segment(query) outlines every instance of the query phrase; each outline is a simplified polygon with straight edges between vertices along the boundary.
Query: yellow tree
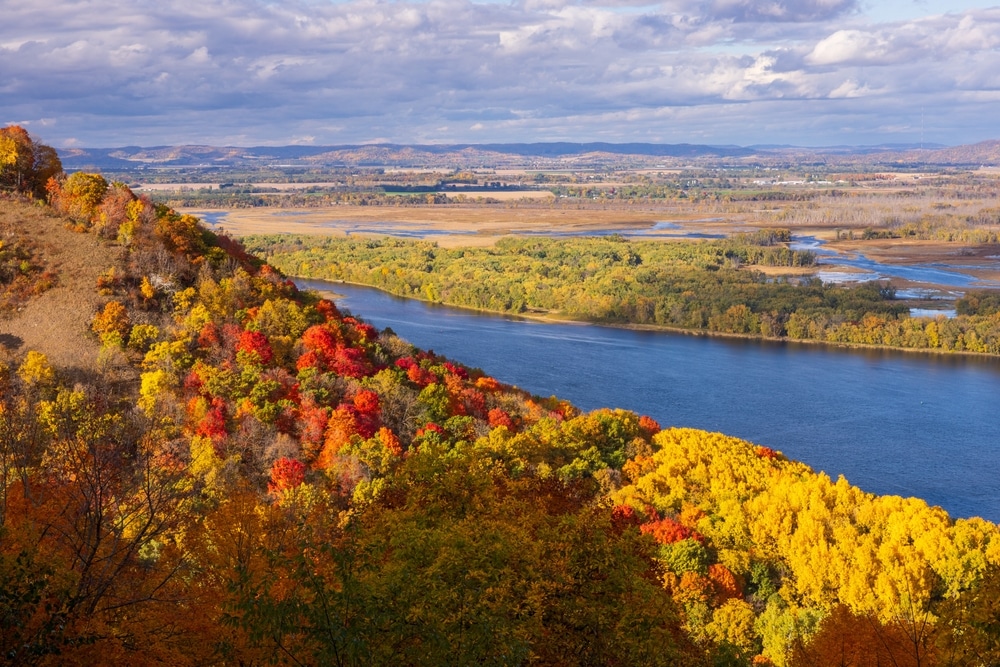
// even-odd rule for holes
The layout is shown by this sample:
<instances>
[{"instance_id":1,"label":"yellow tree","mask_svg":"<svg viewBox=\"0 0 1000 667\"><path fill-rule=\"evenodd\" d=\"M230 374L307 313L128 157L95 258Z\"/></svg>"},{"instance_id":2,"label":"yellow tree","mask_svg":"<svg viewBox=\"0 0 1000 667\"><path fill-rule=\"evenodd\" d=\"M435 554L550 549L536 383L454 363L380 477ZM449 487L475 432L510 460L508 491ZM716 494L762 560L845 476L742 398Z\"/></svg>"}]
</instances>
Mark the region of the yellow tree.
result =
<instances>
[{"instance_id":1,"label":"yellow tree","mask_svg":"<svg viewBox=\"0 0 1000 667\"><path fill-rule=\"evenodd\" d=\"M10 189L19 193L30 194L37 197L44 197L46 181L62 172L61 163L55 150L48 146L34 141L26 130L17 125L0 128L0 189Z\"/></svg>"}]
</instances>

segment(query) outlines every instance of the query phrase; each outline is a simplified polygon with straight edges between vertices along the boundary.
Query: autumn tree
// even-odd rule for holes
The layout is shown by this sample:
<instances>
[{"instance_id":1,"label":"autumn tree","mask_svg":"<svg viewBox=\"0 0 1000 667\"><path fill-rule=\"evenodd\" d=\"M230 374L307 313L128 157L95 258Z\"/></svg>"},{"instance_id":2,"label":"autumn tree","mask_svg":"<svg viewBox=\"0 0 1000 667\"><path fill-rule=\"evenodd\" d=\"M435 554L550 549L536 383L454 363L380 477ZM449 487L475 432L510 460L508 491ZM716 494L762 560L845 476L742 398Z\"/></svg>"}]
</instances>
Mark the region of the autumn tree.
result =
<instances>
[{"instance_id":1,"label":"autumn tree","mask_svg":"<svg viewBox=\"0 0 1000 667\"><path fill-rule=\"evenodd\" d=\"M46 184L49 180L62 172L62 165L55 150L49 146L34 141L25 129L19 126L13 125L0 129L0 189L8 189L23 194L29 194L38 198L44 197Z\"/></svg>"},{"instance_id":2,"label":"autumn tree","mask_svg":"<svg viewBox=\"0 0 1000 667\"><path fill-rule=\"evenodd\" d=\"M175 576L184 557L165 539L185 519L177 511L184 494L175 470L160 464L164 443L148 423L131 410L108 402L107 388L60 389L43 400L12 405L0 421L6 452L11 443L21 442L12 452L28 465L16 479L7 479L4 492L6 509L0 529L0 599L2 655L16 664L36 664L50 655L61 655L60 661L79 664L101 661L123 664L133 661L127 655L141 649L147 657L156 654L157 634L170 631L159 614L178 602ZM22 445L34 441L42 446L26 452Z\"/></svg>"},{"instance_id":3,"label":"autumn tree","mask_svg":"<svg viewBox=\"0 0 1000 667\"><path fill-rule=\"evenodd\" d=\"M50 202L59 211L74 220L85 228L89 226L98 216L99 208L109 188L108 182L99 174L80 172L74 172L62 182L51 180L47 185Z\"/></svg>"}]
</instances>

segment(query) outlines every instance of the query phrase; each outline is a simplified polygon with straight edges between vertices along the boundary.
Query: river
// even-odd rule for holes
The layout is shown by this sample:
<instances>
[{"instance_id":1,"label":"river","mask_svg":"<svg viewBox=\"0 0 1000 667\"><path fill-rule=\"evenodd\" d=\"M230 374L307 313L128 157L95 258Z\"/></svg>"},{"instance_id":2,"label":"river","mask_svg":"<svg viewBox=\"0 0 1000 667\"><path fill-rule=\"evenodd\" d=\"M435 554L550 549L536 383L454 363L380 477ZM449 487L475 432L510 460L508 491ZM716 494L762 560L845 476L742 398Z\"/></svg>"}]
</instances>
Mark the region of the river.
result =
<instances>
[{"instance_id":1,"label":"river","mask_svg":"<svg viewBox=\"0 0 1000 667\"><path fill-rule=\"evenodd\" d=\"M726 433L775 448L835 478L843 474L850 482L870 492L920 497L958 517L980 516L1000 522L1000 362L978 358L835 349L815 345L724 339L638 331L579 324L552 324L484 314L394 297L374 289L299 279L301 287L334 291L343 296L338 303L380 328L388 327L415 345L445 355L536 394L566 398L581 408L621 407L652 416L664 426L686 426Z\"/></svg>"}]
</instances>

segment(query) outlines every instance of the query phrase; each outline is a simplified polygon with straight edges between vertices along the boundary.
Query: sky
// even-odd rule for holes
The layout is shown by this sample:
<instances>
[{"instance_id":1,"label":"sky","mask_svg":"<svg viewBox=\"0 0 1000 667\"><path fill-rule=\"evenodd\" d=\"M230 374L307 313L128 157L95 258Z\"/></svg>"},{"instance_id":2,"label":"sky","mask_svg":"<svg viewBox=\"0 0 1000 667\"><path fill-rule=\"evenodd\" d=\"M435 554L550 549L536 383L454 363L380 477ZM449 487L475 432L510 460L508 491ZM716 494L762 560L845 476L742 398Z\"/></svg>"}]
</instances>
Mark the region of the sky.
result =
<instances>
[{"instance_id":1,"label":"sky","mask_svg":"<svg viewBox=\"0 0 1000 667\"><path fill-rule=\"evenodd\" d=\"M818 146L896 143L957 145L1000 138L1000 0L164 0L0 0L0 125L20 124L38 140L58 148L206 144L222 146L383 143L423 144L579 141Z\"/></svg>"}]
</instances>

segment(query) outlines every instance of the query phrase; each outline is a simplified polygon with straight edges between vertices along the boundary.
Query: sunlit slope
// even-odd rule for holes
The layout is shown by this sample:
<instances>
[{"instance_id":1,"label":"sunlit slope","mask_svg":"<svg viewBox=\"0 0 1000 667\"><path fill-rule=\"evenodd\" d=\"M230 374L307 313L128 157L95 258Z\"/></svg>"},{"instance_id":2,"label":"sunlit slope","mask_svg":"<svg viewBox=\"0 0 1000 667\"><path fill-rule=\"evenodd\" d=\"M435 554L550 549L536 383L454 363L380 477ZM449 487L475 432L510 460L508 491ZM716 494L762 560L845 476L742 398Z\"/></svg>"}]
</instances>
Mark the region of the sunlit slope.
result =
<instances>
[{"instance_id":1,"label":"sunlit slope","mask_svg":"<svg viewBox=\"0 0 1000 667\"><path fill-rule=\"evenodd\" d=\"M116 265L119 260L120 249L93 235L77 233L67 229L67 219L22 202L0 200L0 218L10 238L21 238L21 245L31 245L31 256L19 259L0 280L7 298L13 301L0 322L0 335L4 336L4 347L13 353L30 349L42 352L54 363L66 368L89 369L96 365L100 347L91 331L91 321L96 309L109 299L98 292L98 280L101 273ZM0 246L0 253L10 250Z\"/></svg>"}]
</instances>

